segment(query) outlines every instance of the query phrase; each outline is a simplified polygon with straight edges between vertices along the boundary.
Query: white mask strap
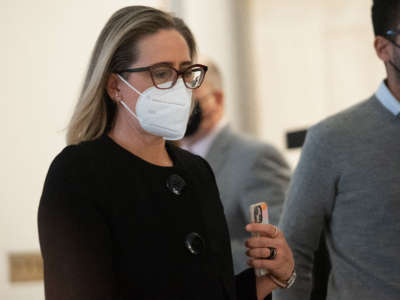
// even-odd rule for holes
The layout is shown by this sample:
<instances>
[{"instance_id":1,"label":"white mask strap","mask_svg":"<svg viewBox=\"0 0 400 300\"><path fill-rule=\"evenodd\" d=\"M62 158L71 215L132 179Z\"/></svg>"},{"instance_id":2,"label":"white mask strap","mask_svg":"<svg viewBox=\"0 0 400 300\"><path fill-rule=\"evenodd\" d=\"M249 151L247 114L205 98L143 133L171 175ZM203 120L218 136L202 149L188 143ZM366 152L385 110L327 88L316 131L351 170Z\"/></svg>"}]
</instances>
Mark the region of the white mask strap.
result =
<instances>
[{"instance_id":1,"label":"white mask strap","mask_svg":"<svg viewBox=\"0 0 400 300\"><path fill-rule=\"evenodd\" d=\"M129 87L137 93L137 94L142 95L139 91L135 88L119 74L116 75L120 78L121 82L122 81ZM139 119L136 115L127 105L122 99L120 102L129 113L133 116L139 121Z\"/></svg>"},{"instance_id":2,"label":"white mask strap","mask_svg":"<svg viewBox=\"0 0 400 300\"><path fill-rule=\"evenodd\" d=\"M126 104L122 99L120 102L129 113L139 121L139 119L136 115Z\"/></svg>"},{"instance_id":3,"label":"white mask strap","mask_svg":"<svg viewBox=\"0 0 400 300\"><path fill-rule=\"evenodd\" d=\"M142 93L140 92L134 87L126 80L119 74L116 75L120 78L121 82L122 81L129 87L137 93L137 94L142 95Z\"/></svg>"}]
</instances>

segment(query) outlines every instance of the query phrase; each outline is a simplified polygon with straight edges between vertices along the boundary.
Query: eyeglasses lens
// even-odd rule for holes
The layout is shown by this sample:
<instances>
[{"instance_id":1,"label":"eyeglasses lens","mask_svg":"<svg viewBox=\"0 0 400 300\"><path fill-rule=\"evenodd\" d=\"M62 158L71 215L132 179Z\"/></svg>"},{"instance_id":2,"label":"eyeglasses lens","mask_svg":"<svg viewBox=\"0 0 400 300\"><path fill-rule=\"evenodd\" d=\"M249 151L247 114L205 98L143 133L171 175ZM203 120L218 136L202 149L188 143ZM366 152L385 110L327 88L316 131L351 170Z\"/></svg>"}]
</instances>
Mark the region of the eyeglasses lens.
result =
<instances>
[{"instance_id":1,"label":"eyeglasses lens","mask_svg":"<svg viewBox=\"0 0 400 300\"><path fill-rule=\"evenodd\" d=\"M174 69L167 66L159 66L151 69L151 75L156 86L161 89L167 89L172 87L176 81L177 77L177 73ZM183 81L184 79L185 84L188 88L192 89L196 88L200 86L203 80L205 74L205 70L201 67L197 66L193 66L185 71L182 75Z\"/></svg>"},{"instance_id":2,"label":"eyeglasses lens","mask_svg":"<svg viewBox=\"0 0 400 300\"><path fill-rule=\"evenodd\" d=\"M189 69L183 74L184 80L187 86L188 87L193 89L199 87L202 82L204 75L204 69L200 67L196 66L194 67Z\"/></svg>"},{"instance_id":3,"label":"eyeglasses lens","mask_svg":"<svg viewBox=\"0 0 400 300\"><path fill-rule=\"evenodd\" d=\"M156 86L164 89L171 88L174 83L176 79L177 74L176 74L175 70L166 66L160 66L151 70L151 74L153 79Z\"/></svg>"}]
</instances>

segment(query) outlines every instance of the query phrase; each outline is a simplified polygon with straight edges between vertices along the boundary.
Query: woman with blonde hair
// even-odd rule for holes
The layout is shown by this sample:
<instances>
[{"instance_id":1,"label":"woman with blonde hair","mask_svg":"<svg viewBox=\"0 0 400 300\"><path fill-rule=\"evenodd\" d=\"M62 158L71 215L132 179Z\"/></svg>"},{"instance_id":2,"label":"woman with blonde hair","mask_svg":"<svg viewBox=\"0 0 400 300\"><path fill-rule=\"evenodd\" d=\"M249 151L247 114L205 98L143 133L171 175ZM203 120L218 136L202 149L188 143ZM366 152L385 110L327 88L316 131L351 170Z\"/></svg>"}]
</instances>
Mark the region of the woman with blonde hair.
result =
<instances>
[{"instance_id":1,"label":"woman with blonde hair","mask_svg":"<svg viewBox=\"0 0 400 300\"><path fill-rule=\"evenodd\" d=\"M256 278L251 268L237 276L233 276L229 237L213 173L204 160L174 146L165 140L178 140L184 135L191 108L191 90L200 87L207 70L207 66L195 64L196 48L193 36L183 21L157 9L141 6L130 6L115 12L101 32L94 49L81 94L68 128L67 145L51 164L45 183L38 212L39 234L45 273L45 292L47 300L134 299L262 299L279 285L284 285L293 273L294 265L292 254L282 234L272 225L250 224L247 230L261 234L248 240L249 263L252 267L268 269L269 275Z\"/></svg>"}]
</instances>

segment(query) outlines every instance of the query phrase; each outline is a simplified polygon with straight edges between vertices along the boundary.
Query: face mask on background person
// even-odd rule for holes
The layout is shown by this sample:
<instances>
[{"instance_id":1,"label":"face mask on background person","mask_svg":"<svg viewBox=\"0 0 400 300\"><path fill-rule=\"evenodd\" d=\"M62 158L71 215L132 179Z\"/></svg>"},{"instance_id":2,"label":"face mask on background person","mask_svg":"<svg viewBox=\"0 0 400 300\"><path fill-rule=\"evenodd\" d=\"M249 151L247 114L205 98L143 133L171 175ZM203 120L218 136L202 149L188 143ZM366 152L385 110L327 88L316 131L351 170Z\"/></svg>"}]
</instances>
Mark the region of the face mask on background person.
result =
<instances>
[{"instance_id":1,"label":"face mask on background person","mask_svg":"<svg viewBox=\"0 0 400 300\"><path fill-rule=\"evenodd\" d=\"M203 115L202 110L198 100L196 103L190 116L185 134L185 137L189 137L195 134L198 130L202 121L202 119Z\"/></svg>"},{"instance_id":2,"label":"face mask on background person","mask_svg":"<svg viewBox=\"0 0 400 300\"><path fill-rule=\"evenodd\" d=\"M154 135L162 137L166 140L179 140L184 136L190 114L192 91L186 87L182 79L178 79L175 85L169 89L159 89L153 86L141 93L121 76L117 74L118 76L125 84L139 95L136 105L136 114L128 107L124 101L120 101L124 107L133 117L137 119L141 127L147 132ZM165 83L165 86L169 86L171 83Z\"/></svg>"}]
</instances>

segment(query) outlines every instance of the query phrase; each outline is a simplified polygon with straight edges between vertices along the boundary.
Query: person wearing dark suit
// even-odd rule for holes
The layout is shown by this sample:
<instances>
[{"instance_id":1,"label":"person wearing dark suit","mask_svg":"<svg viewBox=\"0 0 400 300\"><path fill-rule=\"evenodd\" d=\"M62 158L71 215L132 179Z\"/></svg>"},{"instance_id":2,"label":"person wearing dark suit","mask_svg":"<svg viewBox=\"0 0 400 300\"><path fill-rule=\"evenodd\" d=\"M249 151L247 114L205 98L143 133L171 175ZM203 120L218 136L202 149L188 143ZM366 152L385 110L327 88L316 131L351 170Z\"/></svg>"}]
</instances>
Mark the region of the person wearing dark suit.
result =
<instances>
[{"instance_id":1,"label":"person wearing dark suit","mask_svg":"<svg viewBox=\"0 0 400 300\"><path fill-rule=\"evenodd\" d=\"M246 229L261 236L248 239L247 244L251 267L266 268L270 275L257 277L251 268L234 277L228 231L213 172L205 160L178 148L165 140L179 140L185 132L191 106L191 91L201 85L207 70L206 66L194 63L196 51L194 38L183 21L157 9L141 6L130 6L117 11L106 24L97 41L79 100L69 126L67 136L68 145L54 160L49 169L40 201L38 215L39 236L44 265L45 296L47 300L203 299L263 299L279 286L287 286L295 274L293 257L283 235L276 227L266 224L249 224Z\"/></svg>"},{"instance_id":2,"label":"person wearing dark suit","mask_svg":"<svg viewBox=\"0 0 400 300\"><path fill-rule=\"evenodd\" d=\"M224 96L221 72L215 63L208 58L203 58L202 62L208 65L208 71L207 76L202 86L193 92L196 103L185 137L181 142L182 147L206 159L214 172L221 197L230 233L235 273L239 273L247 268L247 259L245 252L244 242L248 237L245 227L249 220L249 205L263 201L267 203L269 211L269 222L277 226L290 179L290 170L287 163L277 149L271 145L237 133L231 127L224 118Z\"/></svg>"}]
</instances>

